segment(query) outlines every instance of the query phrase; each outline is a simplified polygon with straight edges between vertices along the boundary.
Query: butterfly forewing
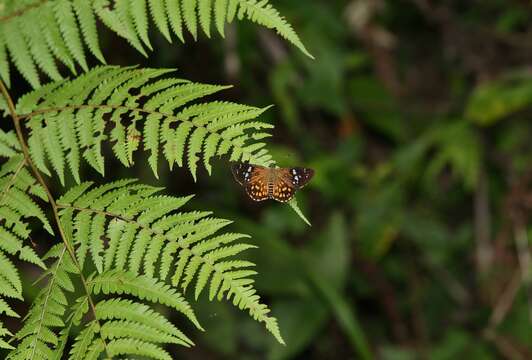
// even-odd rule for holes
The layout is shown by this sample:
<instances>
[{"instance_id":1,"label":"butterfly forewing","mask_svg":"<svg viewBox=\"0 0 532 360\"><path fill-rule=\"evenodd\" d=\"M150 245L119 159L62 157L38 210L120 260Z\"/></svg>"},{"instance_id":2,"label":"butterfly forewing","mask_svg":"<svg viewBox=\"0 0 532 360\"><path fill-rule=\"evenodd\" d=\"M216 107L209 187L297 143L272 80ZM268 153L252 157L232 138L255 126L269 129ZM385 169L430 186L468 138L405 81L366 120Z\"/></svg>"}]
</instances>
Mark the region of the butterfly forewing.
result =
<instances>
[{"instance_id":1,"label":"butterfly forewing","mask_svg":"<svg viewBox=\"0 0 532 360\"><path fill-rule=\"evenodd\" d=\"M291 182L296 189L302 188L310 181L314 174L314 170L307 168L299 167L290 168L286 169L288 171ZM279 170L285 170L284 168Z\"/></svg>"},{"instance_id":2,"label":"butterfly forewing","mask_svg":"<svg viewBox=\"0 0 532 360\"><path fill-rule=\"evenodd\" d=\"M264 171L268 168L262 166L254 165L247 163L233 163L231 167L232 172L235 179L239 184L244 185L250 182L254 172L260 171Z\"/></svg>"}]
</instances>

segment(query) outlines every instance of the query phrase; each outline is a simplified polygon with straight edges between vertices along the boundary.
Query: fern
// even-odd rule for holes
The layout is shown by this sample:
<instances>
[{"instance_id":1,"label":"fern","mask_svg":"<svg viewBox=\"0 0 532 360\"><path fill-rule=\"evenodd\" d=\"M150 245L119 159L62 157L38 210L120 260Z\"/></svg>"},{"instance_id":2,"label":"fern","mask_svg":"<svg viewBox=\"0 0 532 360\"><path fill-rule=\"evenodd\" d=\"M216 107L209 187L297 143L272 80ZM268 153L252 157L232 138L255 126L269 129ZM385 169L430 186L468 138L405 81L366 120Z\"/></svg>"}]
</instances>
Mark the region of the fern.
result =
<instances>
[{"instance_id":1,"label":"fern","mask_svg":"<svg viewBox=\"0 0 532 360\"><path fill-rule=\"evenodd\" d=\"M23 156L19 153L18 146L12 133L6 133L2 131L0 135L0 155L11 155L8 161L4 163L0 169L0 313L13 317L20 317L8 304L14 299L23 300L22 287L19 271L14 262L14 259L34 264L46 270L45 265L29 243L30 233L28 221L31 217L39 220L47 231L52 233L51 227L42 210L35 202L35 198L47 199L41 186L37 184L26 168ZM9 348L7 343L0 341L0 347ZM0 331L2 336L11 334L6 331Z\"/></svg>"},{"instance_id":2,"label":"fern","mask_svg":"<svg viewBox=\"0 0 532 360\"><path fill-rule=\"evenodd\" d=\"M50 277L48 283L35 299L22 327L15 336L15 340L19 341L18 347L9 354L8 359L50 359L54 358L54 347L59 344L59 338L53 330L58 328L62 328L65 324L63 319L68 305L66 293L72 293L75 289L70 275L77 272L75 267L72 261L69 257L65 247L58 245L52 248L43 259L56 258L54 264L44 273Z\"/></svg>"},{"instance_id":3,"label":"fern","mask_svg":"<svg viewBox=\"0 0 532 360\"><path fill-rule=\"evenodd\" d=\"M82 267L88 252L97 274L90 282L94 292L124 292L149 300L156 298L160 302L183 312L196 326L201 327L188 307L179 306L180 297L172 293L166 296L151 294L158 289L168 291L177 286L184 291L195 282L194 295L196 300L207 287L210 300L226 298L242 309L247 309L253 318L264 323L266 327L282 343L276 319L268 316L269 309L262 304L252 285L253 280L249 277L255 273L250 262L234 259L241 252L254 246L236 241L249 236L231 233L215 234L231 222L211 217L209 212L176 212L192 197L175 197L155 195L161 189L139 184L132 180L122 180L95 188L88 182L73 188L57 201L61 210L61 221L72 225L72 237L77 248L76 254ZM159 284L155 279L171 283L171 287ZM106 247L102 238L108 238Z\"/></svg>"},{"instance_id":4,"label":"fern","mask_svg":"<svg viewBox=\"0 0 532 360\"><path fill-rule=\"evenodd\" d=\"M228 300L262 324L280 343L284 343L277 322L254 288L254 264L243 259L244 251L256 247L244 241L249 235L221 231L231 223L204 211L181 211L193 196L177 197L160 195L161 189L126 179L98 186L81 180L80 169L85 163L101 174L105 174L104 146L110 147L114 156L126 167L132 166L140 148L147 152L149 165L156 177L162 157L170 166L187 167L195 181L200 167L212 173L212 158L224 156L230 161L246 161L266 166L274 163L263 141L273 126L257 119L268 107L260 108L229 102L200 100L228 87L196 83L169 76L170 70L101 66L89 70L87 50L101 62L106 63L98 42L97 21L101 22L144 54L152 48L149 36L152 23L169 42L174 34L183 42L188 31L195 40L202 32L210 38L213 27L223 36L225 23L245 19L272 29L310 56L292 28L267 0L43 0L11 0L3 2L0 20L0 111L11 116L16 131L0 131L0 157L4 159L0 168L0 315L19 317L12 303L24 299L19 263L26 262L42 268L38 283L40 289L18 331L13 333L0 322L0 348L10 350L8 359L91 359L122 357L171 359L165 348L168 343L187 347L195 345L185 333L154 309L164 307L178 312L199 330L203 330L189 301L206 295L211 300ZM46 231L60 240L41 258L30 244L30 224L41 224ZM11 62L35 89L19 99L15 107L4 83L9 84ZM72 177L77 184L56 199L41 175L56 176L63 186ZM58 60L74 73L81 67L83 74L72 80L63 80ZM43 207L53 215L55 234ZM41 87L43 73L53 81ZM304 218L294 200L290 205Z\"/></svg>"},{"instance_id":5,"label":"fern","mask_svg":"<svg viewBox=\"0 0 532 360\"><path fill-rule=\"evenodd\" d=\"M164 349L164 344L175 344L189 347L195 345L182 331L145 303L161 304L180 312L198 328L202 329L190 305L178 291L179 287L185 292L194 283L194 298L198 298L206 288L210 299L226 298L241 309L246 309L254 319L265 324L266 328L282 343L282 339L275 318L268 316L269 310L260 300L252 285L253 263L233 257L252 246L237 241L248 236L234 233L217 234L229 221L211 217L209 212L181 212L177 211L192 197L179 198L155 194L161 190L130 180L123 180L97 187L88 182L74 187L57 200L57 205L60 210L60 222L68 244L72 244L76 255L73 259L65 244L56 244L42 259L54 260L40 279L47 278L47 282L35 300L25 320L24 325L12 338L13 345L5 341L0 344L7 348L17 345L9 354L8 359L59 359L64 352L71 329L78 328L79 332L68 351L70 359L97 359L103 354L107 356L135 355L158 359L172 359ZM79 261L81 234L87 234L89 250L106 238L106 243L96 247L102 252L90 251L90 266ZM87 221L76 221L84 214L89 214ZM83 284L80 296L76 289L79 283Z\"/></svg>"},{"instance_id":6,"label":"fern","mask_svg":"<svg viewBox=\"0 0 532 360\"><path fill-rule=\"evenodd\" d=\"M30 133L29 142L30 152L38 168L46 174L50 174L49 165L64 184L66 166L78 183L81 157L100 173L104 175L104 160L101 149L104 140L110 140L116 158L127 167L133 163L133 154L142 146L150 153L148 161L156 177L161 152L170 165L187 166L195 179L200 158L197 154L203 155L203 165L211 173L210 159L217 155L229 154L231 160L246 160L259 164L267 165L272 162L271 157L264 148L265 142L258 141L268 134L263 130L271 128L270 124L253 120L267 109L219 101L191 104L194 100L227 88L222 86L193 83L175 78L160 78L170 70L123 68L106 66L97 68L74 80L53 83L30 93L21 98L17 105L17 109Z\"/></svg>"},{"instance_id":7,"label":"fern","mask_svg":"<svg viewBox=\"0 0 532 360\"><path fill-rule=\"evenodd\" d=\"M146 49L153 49L148 36L151 21L167 40L171 42L171 32L184 42L183 32L185 28L196 40L200 27L209 38L213 25L222 37L224 34L224 26L236 18L240 20L247 19L255 23L274 30L282 37L297 47L307 56L312 57L290 25L267 0L142 0L128 1L106 0L46 0L41 2L9 1L4 4L4 16L0 17L0 77L9 85L10 73L8 56L27 81L34 87L40 86L38 68L55 81L61 78L54 60L59 60L74 72L76 61L84 71L88 70L85 47L101 62L106 63L99 45L96 23L96 18L147 57Z\"/></svg>"}]
</instances>

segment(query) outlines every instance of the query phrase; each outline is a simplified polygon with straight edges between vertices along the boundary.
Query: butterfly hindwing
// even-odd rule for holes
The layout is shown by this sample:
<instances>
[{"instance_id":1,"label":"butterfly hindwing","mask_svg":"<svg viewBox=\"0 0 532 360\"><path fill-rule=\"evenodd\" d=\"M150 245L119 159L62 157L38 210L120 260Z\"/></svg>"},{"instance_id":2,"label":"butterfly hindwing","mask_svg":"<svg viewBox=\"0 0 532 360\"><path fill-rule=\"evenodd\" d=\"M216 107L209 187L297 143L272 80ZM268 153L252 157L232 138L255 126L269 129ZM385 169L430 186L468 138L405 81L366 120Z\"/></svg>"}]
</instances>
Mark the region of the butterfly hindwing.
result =
<instances>
[{"instance_id":1,"label":"butterfly hindwing","mask_svg":"<svg viewBox=\"0 0 532 360\"><path fill-rule=\"evenodd\" d=\"M296 188L293 184L290 175L288 168L283 168L274 170L278 172L272 185L272 189L271 196L274 200L281 202L287 202L291 200L295 194Z\"/></svg>"},{"instance_id":2,"label":"butterfly hindwing","mask_svg":"<svg viewBox=\"0 0 532 360\"><path fill-rule=\"evenodd\" d=\"M245 185L246 192L251 199L255 201L263 201L269 199L269 193L268 184L261 178L251 181Z\"/></svg>"}]
</instances>

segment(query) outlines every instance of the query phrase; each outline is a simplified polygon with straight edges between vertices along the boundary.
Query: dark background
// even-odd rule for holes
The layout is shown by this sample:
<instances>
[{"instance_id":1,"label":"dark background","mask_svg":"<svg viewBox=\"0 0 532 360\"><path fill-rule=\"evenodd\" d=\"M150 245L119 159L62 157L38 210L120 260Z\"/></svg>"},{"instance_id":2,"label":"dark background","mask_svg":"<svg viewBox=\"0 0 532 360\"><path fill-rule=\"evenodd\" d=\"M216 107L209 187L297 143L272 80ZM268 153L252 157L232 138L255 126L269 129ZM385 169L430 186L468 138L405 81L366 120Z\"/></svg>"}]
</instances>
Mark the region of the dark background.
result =
<instances>
[{"instance_id":1,"label":"dark background","mask_svg":"<svg viewBox=\"0 0 532 360\"><path fill-rule=\"evenodd\" d=\"M532 5L526 0L472 0L468 1L394 0L321 1L281 0L271 2L288 19L316 60L311 60L270 31L245 21L227 26L225 41L216 34L209 41L203 33L196 43L189 35L186 44L168 44L152 25L153 52L147 60L110 32L100 27L102 49L109 64L178 68L176 76L199 82L235 85L214 98L258 106L275 105L261 117L275 125L269 148L281 166L310 166L317 172L311 184L297 194L300 207L312 223L310 228L288 206L273 202L253 203L233 180L226 158L215 161L211 178L202 168L195 184L186 169L160 169L161 181L156 181L144 160L139 158L133 170L109 162L106 167L111 178L140 177L144 182L165 187L174 195L198 194L188 208L211 210L218 216L234 220L229 231L248 233L259 248L246 253L257 265L256 286L277 317L287 346L280 346L262 326L228 303L192 303L206 333L184 328L197 345L194 349L171 348L176 358L188 359L472 359L532 359L532 304L530 251L532 196ZM85 174L101 180L86 168Z\"/></svg>"}]
</instances>

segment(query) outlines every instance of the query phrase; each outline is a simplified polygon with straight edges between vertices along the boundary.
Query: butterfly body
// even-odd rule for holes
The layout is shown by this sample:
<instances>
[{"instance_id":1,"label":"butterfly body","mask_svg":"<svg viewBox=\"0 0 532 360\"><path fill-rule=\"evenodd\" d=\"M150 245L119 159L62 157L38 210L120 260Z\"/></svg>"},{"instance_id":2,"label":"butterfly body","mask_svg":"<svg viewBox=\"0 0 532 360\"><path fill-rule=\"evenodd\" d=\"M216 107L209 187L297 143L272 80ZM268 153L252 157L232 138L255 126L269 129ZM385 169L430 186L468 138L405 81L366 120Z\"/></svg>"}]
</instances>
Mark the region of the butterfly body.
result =
<instances>
[{"instance_id":1,"label":"butterfly body","mask_svg":"<svg viewBox=\"0 0 532 360\"><path fill-rule=\"evenodd\" d=\"M286 168L281 168L267 167L245 163L237 163L232 165L232 171L236 181L244 187L250 198L256 201L261 201L271 199L282 202L286 202L292 199L296 191L307 184L315 173L312 169L300 167Z\"/></svg>"}]
</instances>

